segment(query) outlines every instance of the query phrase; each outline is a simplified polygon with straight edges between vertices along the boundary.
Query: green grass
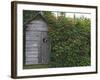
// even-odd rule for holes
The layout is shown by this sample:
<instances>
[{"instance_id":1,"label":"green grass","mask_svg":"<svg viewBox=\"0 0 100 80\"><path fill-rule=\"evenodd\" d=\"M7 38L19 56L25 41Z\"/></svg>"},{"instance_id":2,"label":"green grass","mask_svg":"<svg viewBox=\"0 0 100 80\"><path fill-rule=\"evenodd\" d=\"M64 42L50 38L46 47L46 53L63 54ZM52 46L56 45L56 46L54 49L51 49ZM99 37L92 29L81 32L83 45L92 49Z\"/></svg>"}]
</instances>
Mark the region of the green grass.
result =
<instances>
[{"instance_id":1,"label":"green grass","mask_svg":"<svg viewBox=\"0 0 100 80\"><path fill-rule=\"evenodd\" d=\"M24 64L23 69L31 69L36 68L34 69L39 68L48 68L50 66L47 64L34 64L32 65L25 65Z\"/></svg>"}]
</instances>

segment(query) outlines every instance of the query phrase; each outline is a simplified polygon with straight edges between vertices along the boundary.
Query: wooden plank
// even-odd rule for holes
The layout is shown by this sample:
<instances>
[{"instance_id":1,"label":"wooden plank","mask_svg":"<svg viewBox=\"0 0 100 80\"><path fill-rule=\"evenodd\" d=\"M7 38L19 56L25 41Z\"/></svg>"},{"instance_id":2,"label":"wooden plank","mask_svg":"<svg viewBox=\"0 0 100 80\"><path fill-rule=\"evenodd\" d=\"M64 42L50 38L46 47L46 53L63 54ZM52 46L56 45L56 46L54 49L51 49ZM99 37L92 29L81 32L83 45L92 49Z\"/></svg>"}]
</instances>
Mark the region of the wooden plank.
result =
<instances>
[{"instance_id":1,"label":"wooden plank","mask_svg":"<svg viewBox=\"0 0 100 80\"><path fill-rule=\"evenodd\" d=\"M28 50L26 47L25 51L38 51L40 50L36 47L32 48L28 48Z\"/></svg>"},{"instance_id":2,"label":"wooden plank","mask_svg":"<svg viewBox=\"0 0 100 80\"><path fill-rule=\"evenodd\" d=\"M27 48L28 47L34 47L32 48L37 47L40 45L38 44L29 44L24 46Z\"/></svg>"},{"instance_id":3,"label":"wooden plank","mask_svg":"<svg viewBox=\"0 0 100 80\"><path fill-rule=\"evenodd\" d=\"M28 55L27 53L26 56L27 57L34 57L32 58L37 57L38 57L38 55L32 54Z\"/></svg>"},{"instance_id":4,"label":"wooden plank","mask_svg":"<svg viewBox=\"0 0 100 80\"><path fill-rule=\"evenodd\" d=\"M35 44L39 44L39 41L35 40L30 40L32 41L28 40L26 41L26 45Z\"/></svg>"}]
</instances>

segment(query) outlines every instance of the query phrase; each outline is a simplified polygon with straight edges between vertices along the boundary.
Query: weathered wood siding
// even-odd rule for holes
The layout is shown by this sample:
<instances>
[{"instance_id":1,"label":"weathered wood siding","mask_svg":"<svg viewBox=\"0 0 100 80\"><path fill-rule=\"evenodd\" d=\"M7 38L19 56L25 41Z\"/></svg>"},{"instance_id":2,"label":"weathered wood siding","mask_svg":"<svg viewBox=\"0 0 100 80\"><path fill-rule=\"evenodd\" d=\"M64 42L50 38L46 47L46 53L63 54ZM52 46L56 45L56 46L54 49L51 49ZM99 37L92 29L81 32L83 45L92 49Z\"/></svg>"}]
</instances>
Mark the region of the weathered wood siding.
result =
<instances>
[{"instance_id":1,"label":"weathered wood siding","mask_svg":"<svg viewBox=\"0 0 100 80\"><path fill-rule=\"evenodd\" d=\"M48 63L48 58L49 60L48 53L49 55L48 50L48 43L47 42L45 43L43 42L43 38L47 38L48 35L47 34L48 28L46 23L42 20L33 20L35 21L31 21L26 27L25 34L25 41L26 39L25 44L25 61L26 65L31 64L44 64Z\"/></svg>"}]
</instances>

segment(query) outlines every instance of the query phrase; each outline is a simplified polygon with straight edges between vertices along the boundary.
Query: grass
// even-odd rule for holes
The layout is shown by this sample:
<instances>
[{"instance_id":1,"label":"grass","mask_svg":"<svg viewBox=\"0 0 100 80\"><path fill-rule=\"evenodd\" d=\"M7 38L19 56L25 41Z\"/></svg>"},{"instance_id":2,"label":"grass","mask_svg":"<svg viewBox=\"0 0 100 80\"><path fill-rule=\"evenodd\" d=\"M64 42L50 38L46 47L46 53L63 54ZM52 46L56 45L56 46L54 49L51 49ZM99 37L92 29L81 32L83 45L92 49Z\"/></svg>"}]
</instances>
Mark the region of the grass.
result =
<instances>
[{"instance_id":1,"label":"grass","mask_svg":"<svg viewBox=\"0 0 100 80\"><path fill-rule=\"evenodd\" d=\"M35 68L33 69L40 68L49 68L49 65L47 64L33 64L31 65L25 65L24 64L23 69L32 69Z\"/></svg>"}]
</instances>

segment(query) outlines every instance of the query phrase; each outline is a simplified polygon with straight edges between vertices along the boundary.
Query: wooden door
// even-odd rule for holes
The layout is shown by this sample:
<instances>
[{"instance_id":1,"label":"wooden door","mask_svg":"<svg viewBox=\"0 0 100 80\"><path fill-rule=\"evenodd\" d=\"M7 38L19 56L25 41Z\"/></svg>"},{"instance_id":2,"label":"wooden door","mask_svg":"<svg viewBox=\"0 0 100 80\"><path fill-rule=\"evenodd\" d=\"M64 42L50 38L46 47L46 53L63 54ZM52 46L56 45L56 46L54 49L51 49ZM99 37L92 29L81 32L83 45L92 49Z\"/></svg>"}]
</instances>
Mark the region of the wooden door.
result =
<instances>
[{"instance_id":1,"label":"wooden door","mask_svg":"<svg viewBox=\"0 0 100 80\"><path fill-rule=\"evenodd\" d=\"M42 31L44 32L41 32L41 38L40 45L41 43L40 48L39 61L40 64L48 64L49 62L49 56L50 50L49 52L50 48L50 45L48 37L48 33L46 31Z\"/></svg>"}]
</instances>

